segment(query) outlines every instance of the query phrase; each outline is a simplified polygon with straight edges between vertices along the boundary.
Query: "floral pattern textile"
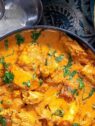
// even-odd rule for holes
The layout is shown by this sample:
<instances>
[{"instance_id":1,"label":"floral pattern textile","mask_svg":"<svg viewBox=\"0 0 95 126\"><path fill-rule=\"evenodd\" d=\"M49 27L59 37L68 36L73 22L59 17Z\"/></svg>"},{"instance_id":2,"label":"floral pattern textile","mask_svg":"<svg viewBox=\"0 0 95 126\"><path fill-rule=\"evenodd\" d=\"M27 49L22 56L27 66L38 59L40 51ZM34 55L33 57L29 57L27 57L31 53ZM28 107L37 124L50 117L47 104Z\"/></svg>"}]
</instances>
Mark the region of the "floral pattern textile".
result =
<instances>
[{"instance_id":1,"label":"floral pattern textile","mask_svg":"<svg viewBox=\"0 0 95 126\"><path fill-rule=\"evenodd\" d=\"M56 26L62 28L69 30L74 33L81 37L83 39L90 43L91 45L95 47L95 38L94 23L93 25L94 19L94 15L93 17L94 11L94 0L42 0L44 9L43 18L43 22L40 24Z\"/></svg>"}]
</instances>

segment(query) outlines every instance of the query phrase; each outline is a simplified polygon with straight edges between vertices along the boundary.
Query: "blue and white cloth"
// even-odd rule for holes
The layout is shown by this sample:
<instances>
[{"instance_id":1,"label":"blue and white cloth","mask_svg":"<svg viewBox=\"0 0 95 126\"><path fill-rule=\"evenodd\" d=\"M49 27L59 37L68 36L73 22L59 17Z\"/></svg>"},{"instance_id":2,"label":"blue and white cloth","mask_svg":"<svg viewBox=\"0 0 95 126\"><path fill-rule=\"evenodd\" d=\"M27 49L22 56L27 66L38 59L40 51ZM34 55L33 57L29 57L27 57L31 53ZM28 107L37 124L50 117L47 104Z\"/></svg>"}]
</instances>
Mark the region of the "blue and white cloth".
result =
<instances>
[{"instance_id":1,"label":"blue and white cloth","mask_svg":"<svg viewBox=\"0 0 95 126\"><path fill-rule=\"evenodd\" d=\"M95 39L94 22L94 0L42 0L44 9L43 18L43 22L42 24L46 25L50 25L60 27L71 31L72 32L73 32L91 44L95 47Z\"/></svg>"}]
</instances>

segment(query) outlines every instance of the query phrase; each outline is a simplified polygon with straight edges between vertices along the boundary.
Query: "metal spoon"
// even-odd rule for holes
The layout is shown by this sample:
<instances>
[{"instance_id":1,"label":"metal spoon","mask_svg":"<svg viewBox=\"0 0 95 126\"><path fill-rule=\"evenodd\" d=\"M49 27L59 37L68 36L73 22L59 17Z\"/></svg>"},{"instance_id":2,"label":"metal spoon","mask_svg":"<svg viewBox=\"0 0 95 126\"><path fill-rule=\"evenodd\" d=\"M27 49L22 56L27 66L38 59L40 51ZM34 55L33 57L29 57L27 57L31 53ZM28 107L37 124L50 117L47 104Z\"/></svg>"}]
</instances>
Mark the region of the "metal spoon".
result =
<instances>
[{"instance_id":1,"label":"metal spoon","mask_svg":"<svg viewBox=\"0 0 95 126\"><path fill-rule=\"evenodd\" d=\"M38 24L42 16L43 8L41 0L6 0L0 0L1 2L1 13L2 11L1 15L2 19L0 21L0 37L5 35L13 31L21 28L28 27ZM4 11L4 6L5 4L5 13L4 13L3 9ZM3 1L4 1L4 5L3 2Z\"/></svg>"},{"instance_id":2,"label":"metal spoon","mask_svg":"<svg viewBox=\"0 0 95 126\"><path fill-rule=\"evenodd\" d=\"M3 0L0 0L0 19L4 16L5 10L5 6Z\"/></svg>"}]
</instances>

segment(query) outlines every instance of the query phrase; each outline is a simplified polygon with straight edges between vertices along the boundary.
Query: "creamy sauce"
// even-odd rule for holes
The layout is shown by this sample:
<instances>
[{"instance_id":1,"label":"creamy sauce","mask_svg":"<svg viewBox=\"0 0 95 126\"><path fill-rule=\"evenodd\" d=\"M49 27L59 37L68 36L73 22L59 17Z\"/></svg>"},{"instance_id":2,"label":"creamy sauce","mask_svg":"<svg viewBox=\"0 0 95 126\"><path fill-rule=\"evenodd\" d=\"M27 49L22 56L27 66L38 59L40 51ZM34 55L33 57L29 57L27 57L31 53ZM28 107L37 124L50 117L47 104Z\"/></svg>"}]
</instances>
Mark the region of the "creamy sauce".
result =
<instances>
[{"instance_id":1,"label":"creamy sauce","mask_svg":"<svg viewBox=\"0 0 95 126\"><path fill-rule=\"evenodd\" d=\"M37 29L37 30L21 32L10 36L0 42L0 122L1 126L61 126L95 126L95 87L94 89L95 83L95 55L89 50L82 47L74 40L73 40L63 33L58 31L50 30L45 30Z\"/></svg>"}]
</instances>

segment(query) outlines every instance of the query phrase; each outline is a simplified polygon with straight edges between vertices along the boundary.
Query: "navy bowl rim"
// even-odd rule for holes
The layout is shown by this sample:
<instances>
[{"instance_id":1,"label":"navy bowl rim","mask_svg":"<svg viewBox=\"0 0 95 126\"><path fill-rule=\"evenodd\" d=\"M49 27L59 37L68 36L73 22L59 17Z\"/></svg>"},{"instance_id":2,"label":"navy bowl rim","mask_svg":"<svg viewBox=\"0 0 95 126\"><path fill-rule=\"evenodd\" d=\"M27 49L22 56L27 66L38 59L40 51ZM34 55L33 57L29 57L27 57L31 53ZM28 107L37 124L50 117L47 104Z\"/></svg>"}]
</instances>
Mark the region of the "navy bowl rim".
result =
<instances>
[{"instance_id":1,"label":"navy bowl rim","mask_svg":"<svg viewBox=\"0 0 95 126\"><path fill-rule=\"evenodd\" d=\"M67 34L69 35L67 36L71 36L76 40L80 42L80 43L85 45L89 48L95 53L95 49L87 42L81 38L77 35L73 33L72 32L65 29L56 27L55 26L41 25L37 25L33 26L29 26L20 28L8 33L0 38L0 41L5 38L11 35L17 33L15 32L20 32L25 30L38 29L36 28L49 29L61 31Z\"/></svg>"}]
</instances>

